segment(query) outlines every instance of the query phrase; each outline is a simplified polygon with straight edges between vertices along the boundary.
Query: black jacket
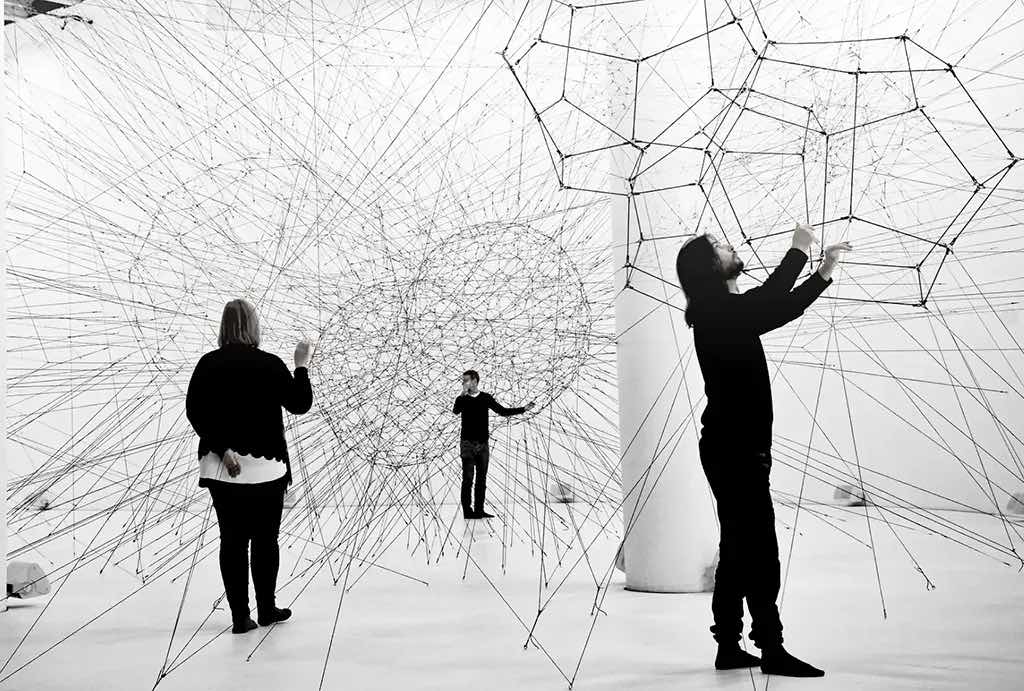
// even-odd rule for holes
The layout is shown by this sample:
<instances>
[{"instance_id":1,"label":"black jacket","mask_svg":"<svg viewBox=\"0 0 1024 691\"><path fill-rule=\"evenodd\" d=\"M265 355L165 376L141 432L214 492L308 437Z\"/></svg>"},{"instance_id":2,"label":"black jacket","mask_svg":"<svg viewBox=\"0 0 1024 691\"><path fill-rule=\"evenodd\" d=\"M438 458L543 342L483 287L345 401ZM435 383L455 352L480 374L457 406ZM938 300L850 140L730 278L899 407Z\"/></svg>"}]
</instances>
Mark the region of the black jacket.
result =
<instances>
[{"instance_id":1,"label":"black jacket","mask_svg":"<svg viewBox=\"0 0 1024 691\"><path fill-rule=\"evenodd\" d=\"M752 451L767 451L771 448L773 413L770 379L760 335L782 326L800 316L831 282L816 272L794 289L793 285L806 263L808 255L794 248L789 250L778 267L763 284L740 294L725 293L695 306L693 328L696 352L705 383L707 403L702 418L702 438L709 442Z\"/></svg>"},{"instance_id":2,"label":"black jacket","mask_svg":"<svg viewBox=\"0 0 1024 691\"><path fill-rule=\"evenodd\" d=\"M186 415L199 438L198 457L202 458L209 450L221 456L228 447L240 454L271 459L266 462L284 462L286 466L286 485L291 483L291 471L281 411L282 407L294 414L303 414L312 407L312 391L306 367L295 368L294 377L280 357L251 346L232 344L207 353L198 361L189 384L186 399ZM200 480L200 486L208 486L209 480Z\"/></svg>"}]
</instances>

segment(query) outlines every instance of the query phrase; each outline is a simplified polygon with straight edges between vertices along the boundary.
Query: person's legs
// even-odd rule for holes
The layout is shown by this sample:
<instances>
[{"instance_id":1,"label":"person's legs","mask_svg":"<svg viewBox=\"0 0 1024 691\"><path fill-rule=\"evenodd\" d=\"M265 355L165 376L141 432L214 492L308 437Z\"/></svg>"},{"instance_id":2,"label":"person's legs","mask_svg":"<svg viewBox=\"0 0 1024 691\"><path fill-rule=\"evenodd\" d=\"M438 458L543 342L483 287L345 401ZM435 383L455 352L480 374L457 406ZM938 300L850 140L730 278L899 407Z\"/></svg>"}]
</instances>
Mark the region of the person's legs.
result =
<instances>
[{"instance_id":1,"label":"person's legs","mask_svg":"<svg viewBox=\"0 0 1024 691\"><path fill-rule=\"evenodd\" d=\"M474 491L474 500L475 514L479 515L484 513L484 506L486 490L486 480L489 463L489 449L487 443L482 443L477 450L475 458L475 469L476 475Z\"/></svg>"},{"instance_id":2,"label":"person's legs","mask_svg":"<svg viewBox=\"0 0 1024 691\"><path fill-rule=\"evenodd\" d=\"M227 601L231 612L232 620L236 625L248 621L250 614L248 596L248 532L244 507L240 501L235 487L225 487L211 486L210 491L219 526L220 534L219 561Z\"/></svg>"},{"instance_id":3,"label":"person's legs","mask_svg":"<svg viewBox=\"0 0 1024 691\"><path fill-rule=\"evenodd\" d=\"M770 490L770 477L771 459L769 453L761 453L754 456L748 484L745 488L746 525L748 561L747 577L744 591L752 621L750 637L758 648L778 647L783 643L782 626L776 601L780 590L780 564L774 512Z\"/></svg>"},{"instance_id":4,"label":"person's legs","mask_svg":"<svg viewBox=\"0 0 1024 691\"><path fill-rule=\"evenodd\" d=\"M768 452L753 455L750 459L750 471L742 475L749 480L744 485L745 526L747 562L745 593L752 620L750 637L762 653L760 665L762 673L796 677L824 677L823 671L791 655L783 646L782 626L776 601L780 590L780 567L778 545L774 522L775 517L770 491L771 456Z\"/></svg>"},{"instance_id":5,"label":"person's legs","mask_svg":"<svg viewBox=\"0 0 1024 691\"><path fill-rule=\"evenodd\" d=\"M715 640L721 644L738 642L742 636L743 598L743 582L742 523L738 518L733 475L725 465L728 461L726 454L715 450L703 442L700 448L702 465L715 499L720 528L719 561L716 570L712 604L714 624L710 629Z\"/></svg>"},{"instance_id":6,"label":"person's legs","mask_svg":"<svg viewBox=\"0 0 1024 691\"><path fill-rule=\"evenodd\" d=\"M252 521L252 543L251 568L259 621L263 622L272 619L276 608L275 595L279 564L279 551L278 538L283 508L284 486L277 481L263 486L253 486L251 511Z\"/></svg>"},{"instance_id":7,"label":"person's legs","mask_svg":"<svg viewBox=\"0 0 1024 691\"><path fill-rule=\"evenodd\" d=\"M464 517L469 518L474 514L471 505L471 495L474 477L474 460L472 452L471 442L462 441L460 445L460 452L462 463L462 479L460 499L463 510Z\"/></svg>"}]
</instances>

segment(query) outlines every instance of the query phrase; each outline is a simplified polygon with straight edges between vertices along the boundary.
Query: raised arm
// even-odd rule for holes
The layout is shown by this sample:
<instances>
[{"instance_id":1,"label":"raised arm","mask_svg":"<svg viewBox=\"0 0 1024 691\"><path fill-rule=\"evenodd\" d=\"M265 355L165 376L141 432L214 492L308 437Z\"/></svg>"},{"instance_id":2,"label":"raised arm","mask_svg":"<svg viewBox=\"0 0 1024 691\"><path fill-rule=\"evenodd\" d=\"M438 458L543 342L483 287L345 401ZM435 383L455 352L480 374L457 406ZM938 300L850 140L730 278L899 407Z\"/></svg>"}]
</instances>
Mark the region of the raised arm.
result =
<instances>
[{"instance_id":1,"label":"raised arm","mask_svg":"<svg viewBox=\"0 0 1024 691\"><path fill-rule=\"evenodd\" d=\"M487 402L489 409L501 416L506 417L521 414L526 411L526 407L519 407L507 408L498 403L491 394L487 394L488 397Z\"/></svg>"},{"instance_id":2,"label":"raised arm","mask_svg":"<svg viewBox=\"0 0 1024 691\"><path fill-rule=\"evenodd\" d=\"M214 397L217 387L211 379L215 375L205 359L200 359L195 368L189 383L186 396L186 416L198 436L207 443L210 450L222 457L228 446L219 438L216 420L214 414Z\"/></svg>"},{"instance_id":3,"label":"raised arm","mask_svg":"<svg viewBox=\"0 0 1024 691\"><path fill-rule=\"evenodd\" d=\"M831 279L825 280L818 271L814 273L793 290L779 295L750 295L751 291L738 295L730 296L736 302L741 303L739 307L740 319L747 322L760 335L780 327L800 317L831 283Z\"/></svg>"},{"instance_id":4,"label":"raised arm","mask_svg":"<svg viewBox=\"0 0 1024 691\"><path fill-rule=\"evenodd\" d=\"M307 367L301 366L296 368L293 376L283 361L278 358L278 365L276 379L279 403L292 414L303 414L309 411L312 405L312 390Z\"/></svg>"},{"instance_id":5,"label":"raised arm","mask_svg":"<svg viewBox=\"0 0 1024 691\"><path fill-rule=\"evenodd\" d=\"M799 234L804 230L811 231L805 226L799 226L794 239L794 248L787 252L779 265L764 284L744 293L728 295L715 305L714 318L728 324L729 328L753 330L760 335L776 329L797 318L831 285L831 274L840 260L840 255L853 249L849 243L839 243L825 248L823 260L817 270L793 290L779 290L780 286L792 285L791 275L797 277L807 262L807 255L797 243Z\"/></svg>"},{"instance_id":6,"label":"raised arm","mask_svg":"<svg viewBox=\"0 0 1024 691\"><path fill-rule=\"evenodd\" d=\"M788 251L780 263L762 284L749 290L744 294L751 294L759 296L783 295L791 291L800 273L808 259L809 254L793 246Z\"/></svg>"}]
</instances>

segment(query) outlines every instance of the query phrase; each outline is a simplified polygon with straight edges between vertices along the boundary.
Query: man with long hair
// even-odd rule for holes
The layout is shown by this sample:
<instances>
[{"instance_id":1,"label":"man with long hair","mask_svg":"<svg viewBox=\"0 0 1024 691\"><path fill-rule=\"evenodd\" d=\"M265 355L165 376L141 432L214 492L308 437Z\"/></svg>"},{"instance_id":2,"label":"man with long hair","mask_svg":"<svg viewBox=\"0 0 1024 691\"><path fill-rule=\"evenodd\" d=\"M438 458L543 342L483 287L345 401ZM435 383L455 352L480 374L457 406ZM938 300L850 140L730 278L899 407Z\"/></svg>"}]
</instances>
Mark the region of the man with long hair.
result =
<instances>
[{"instance_id":1,"label":"man with long hair","mask_svg":"<svg viewBox=\"0 0 1024 691\"><path fill-rule=\"evenodd\" d=\"M780 588L780 564L769 480L773 414L770 377L760 336L796 319L831 284L831 275L842 252L853 249L847 242L829 245L817 270L794 289L794 284L804 267L816 238L811 227L799 223L794 231L792 245L778 267L761 285L741 293L736 286L744 265L732 246L705 233L686 242L677 254L677 276L687 299L686 322L693 328L695 348L705 384L706 402L699 444L701 463L716 500L721 533L712 609L714 622L711 631L718 644L716 669L736 669L760 665L763 673L802 677L821 677L824 672L794 657L783 648L782 626L776 602ZM740 649L744 597L752 620L750 637L762 653L761 659Z\"/></svg>"}]
</instances>

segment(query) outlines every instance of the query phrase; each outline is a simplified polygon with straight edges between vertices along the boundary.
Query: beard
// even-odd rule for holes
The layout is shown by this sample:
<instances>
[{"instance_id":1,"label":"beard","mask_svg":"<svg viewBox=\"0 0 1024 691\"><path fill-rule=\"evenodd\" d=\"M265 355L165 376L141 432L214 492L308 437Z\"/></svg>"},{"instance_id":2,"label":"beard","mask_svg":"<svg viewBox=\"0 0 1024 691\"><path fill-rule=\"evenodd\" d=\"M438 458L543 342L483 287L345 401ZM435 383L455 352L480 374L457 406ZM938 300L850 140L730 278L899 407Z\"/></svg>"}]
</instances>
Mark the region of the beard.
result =
<instances>
[{"instance_id":1,"label":"beard","mask_svg":"<svg viewBox=\"0 0 1024 691\"><path fill-rule=\"evenodd\" d=\"M744 264L742 260L737 257L734 260L722 267L723 276L725 280L729 280L738 278L744 268Z\"/></svg>"}]
</instances>

